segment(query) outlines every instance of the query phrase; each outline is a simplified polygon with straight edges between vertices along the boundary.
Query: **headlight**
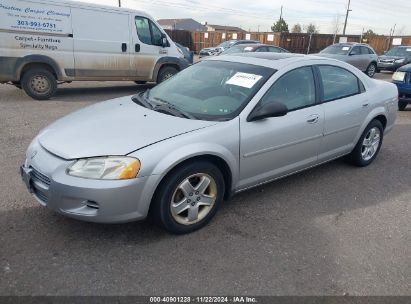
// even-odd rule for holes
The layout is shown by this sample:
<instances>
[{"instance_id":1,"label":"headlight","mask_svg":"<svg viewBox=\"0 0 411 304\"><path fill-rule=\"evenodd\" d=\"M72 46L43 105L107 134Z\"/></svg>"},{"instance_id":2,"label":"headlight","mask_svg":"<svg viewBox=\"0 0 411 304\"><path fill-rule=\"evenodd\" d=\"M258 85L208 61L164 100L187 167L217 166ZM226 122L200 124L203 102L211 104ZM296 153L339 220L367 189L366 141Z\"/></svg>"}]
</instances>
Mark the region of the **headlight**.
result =
<instances>
[{"instance_id":1,"label":"headlight","mask_svg":"<svg viewBox=\"0 0 411 304\"><path fill-rule=\"evenodd\" d=\"M67 172L68 175L79 177L92 179L115 180L122 180L135 178L140 170L140 162L138 159L130 157L118 157L115 156L111 157L99 157L83 159L78 160L70 166L68 167Z\"/></svg>"},{"instance_id":2,"label":"headlight","mask_svg":"<svg viewBox=\"0 0 411 304\"><path fill-rule=\"evenodd\" d=\"M404 59L398 59L394 61L397 63L403 63L404 61Z\"/></svg>"},{"instance_id":3,"label":"headlight","mask_svg":"<svg viewBox=\"0 0 411 304\"><path fill-rule=\"evenodd\" d=\"M398 71L400 72L395 72L392 77L393 80L395 81L404 82L406 73L404 72Z\"/></svg>"}]
</instances>

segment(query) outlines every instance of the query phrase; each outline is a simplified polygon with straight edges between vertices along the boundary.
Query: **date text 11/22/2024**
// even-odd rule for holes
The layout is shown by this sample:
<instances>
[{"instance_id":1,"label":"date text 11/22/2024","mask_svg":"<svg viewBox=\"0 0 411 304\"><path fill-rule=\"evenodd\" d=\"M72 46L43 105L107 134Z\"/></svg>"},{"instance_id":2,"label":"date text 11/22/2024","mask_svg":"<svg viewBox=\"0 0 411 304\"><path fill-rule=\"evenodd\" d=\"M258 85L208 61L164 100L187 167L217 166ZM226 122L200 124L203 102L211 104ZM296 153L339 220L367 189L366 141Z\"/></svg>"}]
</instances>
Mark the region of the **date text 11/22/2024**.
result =
<instances>
[{"instance_id":1,"label":"date text 11/22/2024","mask_svg":"<svg viewBox=\"0 0 411 304\"><path fill-rule=\"evenodd\" d=\"M150 303L256 303L258 302L255 297L243 296L233 296L229 297L223 296L198 296L194 297L186 296L178 297L172 296L170 297L164 296L160 297L150 297L149 300Z\"/></svg>"}]
</instances>

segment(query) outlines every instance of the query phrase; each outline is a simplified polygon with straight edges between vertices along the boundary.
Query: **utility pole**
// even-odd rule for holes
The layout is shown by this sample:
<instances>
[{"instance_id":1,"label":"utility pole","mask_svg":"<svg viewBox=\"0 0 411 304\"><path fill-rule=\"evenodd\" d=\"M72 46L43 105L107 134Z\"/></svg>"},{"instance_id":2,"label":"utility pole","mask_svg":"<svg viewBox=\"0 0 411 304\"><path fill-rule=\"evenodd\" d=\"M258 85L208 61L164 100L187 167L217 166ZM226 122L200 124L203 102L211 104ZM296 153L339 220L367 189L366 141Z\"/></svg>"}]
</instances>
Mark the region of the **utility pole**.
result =
<instances>
[{"instance_id":1,"label":"utility pole","mask_svg":"<svg viewBox=\"0 0 411 304\"><path fill-rule=\"evenodd\" d=\"M280 21L282 19L283 11L283 6L281 6L280 17Z\"/></svg>"},{"instance_id":2,"label":"utility pole","mask_svg":"<svg viewBox=\"0 0 411 304\"><path fill-rule=\"evenodd\" d=\"M344 36L346 33L346 29L348 17L350 11L353 11L350 8L350 4L351 0L348 0L348 5L346 15L344 26L343 33Z\"/></svg>"},{"instance_id":3,"label":"utility pole","mask_svg":"<svg viewBox=\"0 0 411 304\"><path fill-rule=\"evenodd\" d=\"M120 8L121 6L121 0L118 0L118 4Z\"/></svg>"}]
</instances>

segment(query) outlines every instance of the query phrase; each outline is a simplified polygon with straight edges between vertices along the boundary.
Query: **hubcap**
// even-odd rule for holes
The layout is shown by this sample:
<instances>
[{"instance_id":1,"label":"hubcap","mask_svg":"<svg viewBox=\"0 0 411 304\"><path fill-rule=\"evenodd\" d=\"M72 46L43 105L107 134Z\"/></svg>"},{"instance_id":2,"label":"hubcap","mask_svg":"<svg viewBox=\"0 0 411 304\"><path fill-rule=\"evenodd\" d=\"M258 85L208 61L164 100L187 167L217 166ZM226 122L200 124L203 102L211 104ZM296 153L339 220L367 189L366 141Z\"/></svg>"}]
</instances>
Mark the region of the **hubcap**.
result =
<instances>
[{"instance_id":1,"label":"hubcap","mask_svg":"<svg viewBox=\"0 0 411 304\"><path fill-rule=\"evenodd\" d=\"M375 73L375 71L376 69L374 65L371 65L368 69L368 74L371 78Z\"/></svg>"},{"instance_id":2,"label":"hubcap","mask_svg":"<svg viewBox=\"0 0 411 304\"><path fill-rule=\"evenodd\" d=\"M166 73L163 77L163 81L167 80L175 75L171 73Z\"/></svg>"},{"instance_id":3,"label":"hubcap","mask_svg":"<svg viewBox=\"0 0 411 304\"><path fill-rule=\"evenodd\" d=\"M31 84L31 88L36 92L41 94L44 93L48 92L48 91L50 88L50 83L46 76L38 75L33 77L32 78L30 84Z\"/></svg>"},{"instance_id":4,"label":"hubcap","mask_svg":"<svg viewBox=\"0 0 411 304\"><path fill-rule=\"evenodd\" d=\"M380 143L381 137L381 133L379 128L375 127L371 128L365 137L363 141L361 152L363 160L368 161L373 158L377 151Z\"/></svg>"},{"instance_id":5,"label":"hubcap","mask_svg":"<svg viewBox=\"0 0 411 304\"><path fill-rule=\"evenodd\" d=\"M217 196L217 187L216 183L212 177L204 173L199 173L190 176L182 181L175 190L171 202L171 213L174 219L179 223L185 225L191 225L200 221L206 217L212 209L215 203Z\"/></svg>"}]
</instances>

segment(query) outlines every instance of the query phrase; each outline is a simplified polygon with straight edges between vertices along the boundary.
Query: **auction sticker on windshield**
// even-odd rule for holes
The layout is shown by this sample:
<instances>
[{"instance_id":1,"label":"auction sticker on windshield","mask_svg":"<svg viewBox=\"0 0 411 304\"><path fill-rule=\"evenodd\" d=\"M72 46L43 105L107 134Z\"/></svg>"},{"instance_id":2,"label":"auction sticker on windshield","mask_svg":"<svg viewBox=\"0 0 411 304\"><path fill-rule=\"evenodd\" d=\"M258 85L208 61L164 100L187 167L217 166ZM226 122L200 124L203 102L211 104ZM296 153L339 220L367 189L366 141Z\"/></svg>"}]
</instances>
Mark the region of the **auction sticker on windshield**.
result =
<instances>
[{"instance_id":1,"label":"auction sticker on windshield","mask_svg":"<svg viewBox=\"0 0 411 304\"><path fill-rule=\"evenodd\" d=\"M237 72L234 76L227 81L226 84L229 84L243 87L251 89L262 77L261 75L250 74L248 73Z\"/></svg>"},{"instance_id":2,"label":"auction sticker on windshield","mask_svg":"<svg viewBox=\"0 0 411 304\"><path fill-rule=\"evenodd\" d=\"M342 49L343 51L347 51L351 48L349 47L343 47Z\"/></svg>"}]
</instances>

